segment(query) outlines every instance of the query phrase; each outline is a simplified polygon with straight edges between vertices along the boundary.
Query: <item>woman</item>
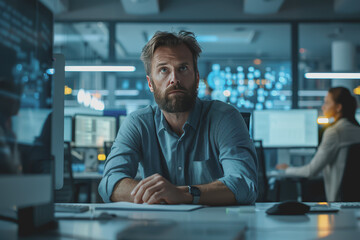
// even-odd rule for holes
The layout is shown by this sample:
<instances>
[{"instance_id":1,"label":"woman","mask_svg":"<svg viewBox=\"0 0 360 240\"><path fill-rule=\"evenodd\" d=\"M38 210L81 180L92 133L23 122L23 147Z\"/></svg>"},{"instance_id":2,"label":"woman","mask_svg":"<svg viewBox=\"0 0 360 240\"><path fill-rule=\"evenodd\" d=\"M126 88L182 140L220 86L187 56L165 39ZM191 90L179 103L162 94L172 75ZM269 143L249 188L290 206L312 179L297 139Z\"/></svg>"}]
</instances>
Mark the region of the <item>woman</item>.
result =
<instances>
[{"instance_id":1,"label":"woman","mask_svg":"<svg viewBox=\"0 0 360 240\"><path fill-rule=\"evenodd\" d=\"M286 175L305 177L312 177L316 175L321 171L323 172L325 190L327 201L340 201L339 189L341 182L346 162L347 149L351 144L360 143L360 127L355 118L356 106L357 108L356 100L351 94L349 90L343 87L336 87L329 90L322 107L322 111L327 118L335 120L325 131L322 140L314 157L309 164L301 167L290 167L286 164L281 164L277 165L276 169L284 169Z\"/></svg>"}]
</instances>

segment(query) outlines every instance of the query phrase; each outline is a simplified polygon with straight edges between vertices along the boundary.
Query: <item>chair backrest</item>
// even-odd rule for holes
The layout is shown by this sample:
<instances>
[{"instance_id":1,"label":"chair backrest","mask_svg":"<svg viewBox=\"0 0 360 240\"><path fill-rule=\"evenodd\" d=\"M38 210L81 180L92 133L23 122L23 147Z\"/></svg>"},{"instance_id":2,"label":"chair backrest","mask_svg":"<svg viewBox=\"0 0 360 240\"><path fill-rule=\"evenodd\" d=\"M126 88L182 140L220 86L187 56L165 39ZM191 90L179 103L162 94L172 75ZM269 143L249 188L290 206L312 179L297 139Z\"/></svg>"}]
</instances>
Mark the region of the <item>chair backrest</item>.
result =
<instances>
[{"instance_id":1,"label":"chair backrest","mask_svg":"<svg viewBox=\"0 0 360 240\"><path fill-rule=\"evenodd\" d=\"M360 182L360 143L358 143L350 146L348 150L345 167L342 180L339 191L340 195L340 200L344 202L356 202L360 201L360 189L358 185Z\"/></svg>"},{"instance_id":2,"label":"chair backrest","mask_svg":"<svg viewBox=\"0 0 360 240\"><path fill-rule=\"evenodd\" d=\"M256 201L257 202L264 202L268 201L267 197L268 193L268 180L266 172L266 165L265 161L263 145L261 140L253 140L254 143L257 155L258 161L258 197Z\"/></svg>"},{"instance_id":3,"label":"chair backrest","mask_svg":"<svg viewBox=\"0 0 360 240\"><path fill-rule=\"evenodd\" d=\"M113 141L104 141L104 153L107 157L108 156L111 150L112 144L113 146Z\"/></svg>"},{"instance_id":4,"label":"chair backrest","mask_svg":"<svg viewBox=\"0 0 360 240\"><path fill-rule=\"evenodd\" d=\"M249 130L250 125L250 121L251 113L249 112L241 112L241 114L245 122L248 129Z\"/></svg>"}]
</instances>

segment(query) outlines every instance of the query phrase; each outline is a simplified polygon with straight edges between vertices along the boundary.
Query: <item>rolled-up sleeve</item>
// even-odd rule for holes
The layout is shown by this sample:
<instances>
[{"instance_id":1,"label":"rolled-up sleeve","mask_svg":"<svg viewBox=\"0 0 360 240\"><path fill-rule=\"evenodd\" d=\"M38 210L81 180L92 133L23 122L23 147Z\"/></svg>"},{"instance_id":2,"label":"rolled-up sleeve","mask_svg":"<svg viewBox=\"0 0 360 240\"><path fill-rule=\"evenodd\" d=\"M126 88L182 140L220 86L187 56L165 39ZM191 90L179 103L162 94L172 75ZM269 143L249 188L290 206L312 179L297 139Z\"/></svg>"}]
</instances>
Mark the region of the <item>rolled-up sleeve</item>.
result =
<instances>
[{"instance_id":1,"label":"rolled-up sleeve","mask_svg":"<svg viewBox=\"0 0 360 240\"><path fill-rule=\"evenodd\" d=\"M331 128L326 129L324 133L322 142L321 142L315 155L309 164L299 167L290 167L285 170L286 175L301 177L313 177L317 175L324 169L326 165L330 164L337 159L336 158L339 149L340 141L340 137L338 133L335 128Z\"/></svg>"},{"instance_id":2,"label":"rolled-up sleeve","mask_svg":"<svg viewBox=\"0 0 360 240\"><path fill-rule=\"evenodd\" d=\"M115 185L121 180L125 178L135 178L141 156L140 139L140 134L136 124L136 119L130 114L124 121L120 128L116 138L111 149L111 151L107 158L105 163L103 177L98 187L98 191L104 202L111 202L110 198L114 189Z\"/></svg>"},{"instance_id":3,"label":"rolled-up sleeve","mask_svg":"<svg viewBox=\"0 0 360 240\"><path fill-rule=\"evenodd\" d=\"M258 166L255 148L253 143L249 136L249 132L241 115L236 109L224 115L217 128L216 137L218 144L220 154L219 161L223 169L224 177L217 179L227 186L234 194L238 204L251 204L255 202L257 197L257 170Z\"/></svg>"}]
</instances>

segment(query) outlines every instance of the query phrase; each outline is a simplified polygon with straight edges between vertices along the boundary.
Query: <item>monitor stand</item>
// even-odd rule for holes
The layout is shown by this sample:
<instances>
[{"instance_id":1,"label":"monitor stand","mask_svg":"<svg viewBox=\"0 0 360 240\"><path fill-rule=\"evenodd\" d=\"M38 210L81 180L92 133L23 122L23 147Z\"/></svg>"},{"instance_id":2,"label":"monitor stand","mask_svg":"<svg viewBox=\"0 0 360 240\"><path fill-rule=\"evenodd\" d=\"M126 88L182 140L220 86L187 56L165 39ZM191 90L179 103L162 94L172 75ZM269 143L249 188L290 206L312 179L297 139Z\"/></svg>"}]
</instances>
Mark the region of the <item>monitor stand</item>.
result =
<instances>
[{"instance_id":1,"label":"monitor stand","mask_svg":"<svg viewBox=\"0 0 360 240\"><path fill-rule=\"evenodd\" d=\"M32 234L37 233L48 230L57 228L57 223L54 217L54 203L48 203L40 205L27 207L18 209L18 232L19 236L26 236Z\"/></svg>"}]
</instances>

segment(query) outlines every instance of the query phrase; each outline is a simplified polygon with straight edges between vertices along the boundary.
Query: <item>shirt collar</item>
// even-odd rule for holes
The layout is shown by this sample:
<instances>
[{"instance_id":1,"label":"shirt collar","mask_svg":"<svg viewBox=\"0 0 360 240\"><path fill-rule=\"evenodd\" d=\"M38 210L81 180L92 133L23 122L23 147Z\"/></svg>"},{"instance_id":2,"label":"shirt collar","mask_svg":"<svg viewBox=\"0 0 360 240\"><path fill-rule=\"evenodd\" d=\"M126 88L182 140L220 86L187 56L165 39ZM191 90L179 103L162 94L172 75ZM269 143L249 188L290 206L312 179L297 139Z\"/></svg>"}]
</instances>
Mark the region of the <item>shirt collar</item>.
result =
<instances>
[{"instance_id":1,"label":"shirt collar","mask_svg":"<svg viewBox=\"0 0 360 240\"><path fill-rule=\"evenodd\" d=\"M190 113L187 121L185 122L184 127L187 125L189 125L195 130L196 130L198 123L200 119L202 107L202 103L200 99L196 97L196 101L194 106ZM169 131L170 129L170 127L167 122L162 112L158 106L157 108L156 115L156 120L161 120L159 121L158 129L158 133L163 130L165 130Z\"/></svg>"}]
</instances>

